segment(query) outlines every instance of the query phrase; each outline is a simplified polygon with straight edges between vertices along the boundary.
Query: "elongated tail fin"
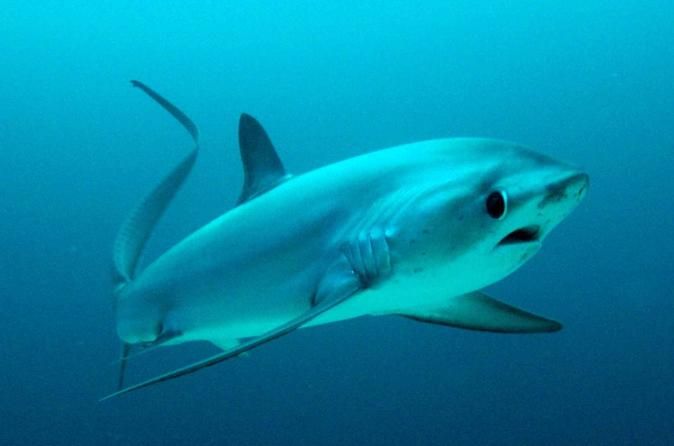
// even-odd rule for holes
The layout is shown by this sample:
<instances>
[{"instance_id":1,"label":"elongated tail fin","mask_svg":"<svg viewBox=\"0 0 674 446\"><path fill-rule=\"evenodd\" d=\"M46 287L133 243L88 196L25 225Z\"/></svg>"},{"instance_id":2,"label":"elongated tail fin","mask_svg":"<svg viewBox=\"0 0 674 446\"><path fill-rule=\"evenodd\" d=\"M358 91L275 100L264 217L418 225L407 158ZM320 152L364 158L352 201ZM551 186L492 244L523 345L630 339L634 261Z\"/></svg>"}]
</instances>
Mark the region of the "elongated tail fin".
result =
<instances>
[{"instance_id":1,"label":"elongated tail fin","mask_svg":"<svg viewBox=\"0 0 674 446\"><path fill-rule=\"evenodd\" d=\"M193 148L130 214L122 225L115 241L113 251L114 270L116 283L124 283L133 280L141 253L155 226L190 172L195 162L198 152L198 129L188 116L175 106L152 89L140 82L133 80L132 85L142 90L175 118L190 134L195 144Z\"/></svg>"},{"instance_id":2,"label":"elongated tail fin","mask_svg":"<svg viewBox=\"0 0 674 446\"><path fill-rule=\"evenodd\" d=\"M124 388L124 384L125 374L128 362L128 358L131 351L131 345L127 343L122 343L122 349L120 357L118 378L117 389L120 390Z\"/></svg>"}]
</instances>

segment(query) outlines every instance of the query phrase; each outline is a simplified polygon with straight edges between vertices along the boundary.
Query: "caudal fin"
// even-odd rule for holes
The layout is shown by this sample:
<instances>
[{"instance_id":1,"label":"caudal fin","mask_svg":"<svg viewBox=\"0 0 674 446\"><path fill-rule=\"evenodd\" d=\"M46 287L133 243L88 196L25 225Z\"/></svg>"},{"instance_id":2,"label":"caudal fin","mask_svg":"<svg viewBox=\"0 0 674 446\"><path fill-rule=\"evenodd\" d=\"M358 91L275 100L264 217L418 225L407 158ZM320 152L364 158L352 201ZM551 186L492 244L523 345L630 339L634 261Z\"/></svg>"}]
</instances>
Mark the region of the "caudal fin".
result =
<instances>
[{"instance_id":1,"label":"caudal fin","mask_svg":"<svg viewBox=\"0 0 674 446\"><path fill-rule=\"evenodd\" d=\"M149 87L139 81L133 80L132 85L140 89L154 100L177 120L190 134L194 142L194 147L142 201L131 213L123 223L114 242L113 255L115 278L115 283L123 283L133 280L137 265L143 249L156 224L181 186L191 170L198 154L198 129L189 117L174 105Z\"/></svg>"}]
</instances>

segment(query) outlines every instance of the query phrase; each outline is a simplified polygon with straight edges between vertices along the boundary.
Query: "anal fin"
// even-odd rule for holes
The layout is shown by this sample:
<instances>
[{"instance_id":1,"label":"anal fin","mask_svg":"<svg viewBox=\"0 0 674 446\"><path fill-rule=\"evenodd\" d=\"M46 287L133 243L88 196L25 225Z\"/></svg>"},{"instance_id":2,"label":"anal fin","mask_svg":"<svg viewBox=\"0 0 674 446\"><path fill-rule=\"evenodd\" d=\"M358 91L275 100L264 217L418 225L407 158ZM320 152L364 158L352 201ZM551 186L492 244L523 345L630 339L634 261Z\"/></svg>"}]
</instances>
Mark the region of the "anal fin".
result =
<instances>
[{"instance_id":1,"label":"anal fin","mask_svg":"<svg viewBox=\"0 0 674 446\"><path fill-rule=\"evenodd\" d=\"M472 330L503 333L531 333L554 332L561 329L562 325L557 322L525 311L509 305L492 298L481 292L475 292L453 298L437 306L414 308L398 314L418 321Z\"/></svg>"},{"instance_id":2,"label":"anal fin","mask_svg":"<svg viewBox=\"0 0 674 446\"><path fill-rule=\"evenodd\" d=\"M221 350L226 351L235 348L241 344L240 340L232 338L227 338L223 339L210 339L209 342L210 342Z\"/></svg>"}]
</instances>

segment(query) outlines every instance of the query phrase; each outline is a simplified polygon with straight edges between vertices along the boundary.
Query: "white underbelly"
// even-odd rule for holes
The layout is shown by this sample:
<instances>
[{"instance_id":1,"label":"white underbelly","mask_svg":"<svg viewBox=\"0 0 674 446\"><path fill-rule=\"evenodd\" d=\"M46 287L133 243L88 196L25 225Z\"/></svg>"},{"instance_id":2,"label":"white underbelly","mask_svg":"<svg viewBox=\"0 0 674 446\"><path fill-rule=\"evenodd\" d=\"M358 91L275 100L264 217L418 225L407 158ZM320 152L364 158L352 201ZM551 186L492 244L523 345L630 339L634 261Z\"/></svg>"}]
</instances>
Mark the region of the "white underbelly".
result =
<instances>
[{"instance_id":1,"label":"white underbelly","mask_svg":"<svg viewBox=\"0 0 674 446\"><path fill-rule=\"evenodd\" d=\"M208 310L218 312L222 315L206 324L190 324L195 328L185 331L179 342L206 340L218 345L240 339L259 336L282 325L311 310L310 299L311 291L307 288L311 280L301 280L277 288L277 292L283 289L283 293L255 299L246 299L221 308ZM342 321L368 315L372 316L404 313L405 309L443 302L458 294L445 279L426 275L417 275L404 277L390 277L379 285L358 293L348 300L305 324L302 328Z\"/></svg>"}]
</instances>

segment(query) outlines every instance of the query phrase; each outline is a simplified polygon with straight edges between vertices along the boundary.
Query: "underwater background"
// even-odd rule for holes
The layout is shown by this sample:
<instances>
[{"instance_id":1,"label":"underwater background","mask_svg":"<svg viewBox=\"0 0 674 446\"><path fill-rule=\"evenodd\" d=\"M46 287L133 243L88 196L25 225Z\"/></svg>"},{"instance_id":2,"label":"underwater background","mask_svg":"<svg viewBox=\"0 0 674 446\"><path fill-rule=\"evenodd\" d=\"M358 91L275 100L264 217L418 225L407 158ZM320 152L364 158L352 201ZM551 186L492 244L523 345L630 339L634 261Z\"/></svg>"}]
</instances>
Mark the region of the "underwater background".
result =
<instances>
[{"instance_id":1,"label":"underwater background","mask_svg":"<svg viewBox=\"0 0 674 446\"><path fill-rule=\"evenodd\" d=\"M0 10L0 408L0 445L338 444L537 445L674 445L674 3L670 1L300 1L150 1L42 2L3 1ZM375 149L424 139L451 136L486 136L516 141L584 168L591 175L590 193L578 209L550 235L539 255L489 291L496 298L564 322L565 330L549 335L497 335L456 330L392 317L366 318L299 331L234 360L186 377L99 404L98 399L115 389L118 351L111 297L111 246L118 227L131 209L190 147L190 140L176 122L129 83L129 79L141 79L181 107L200 126L202 151L194 172L156 231L145 257L146 262L235 203L242 180L236 133L239 113L249 112L263 122L289 170L298 173ZM189 344L138 357L129 366L128 382L135 382L216 352L209 345Z\"/></svg>"}]
</instances>

